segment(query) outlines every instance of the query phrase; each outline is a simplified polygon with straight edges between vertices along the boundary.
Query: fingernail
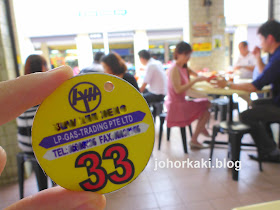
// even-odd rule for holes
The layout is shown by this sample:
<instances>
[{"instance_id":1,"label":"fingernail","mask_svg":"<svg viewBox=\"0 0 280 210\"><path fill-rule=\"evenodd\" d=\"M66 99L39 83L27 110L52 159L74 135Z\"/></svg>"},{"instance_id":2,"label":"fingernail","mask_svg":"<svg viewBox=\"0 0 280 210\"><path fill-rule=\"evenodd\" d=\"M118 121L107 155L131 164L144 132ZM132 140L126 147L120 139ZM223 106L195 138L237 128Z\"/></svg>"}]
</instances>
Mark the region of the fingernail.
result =
<instances>
[{"instance_id":1,"label":"fingernail","mask_svg":"<svg viewBox=\"0 0 280 210\"><path fill-rule=\"evenodd\" d=\"M47 72L52 72L56 70L62 69L62 68L66 66L63 65L61 66L60 66L56 68L48 70Z\"/></svg>"}]
</instances>

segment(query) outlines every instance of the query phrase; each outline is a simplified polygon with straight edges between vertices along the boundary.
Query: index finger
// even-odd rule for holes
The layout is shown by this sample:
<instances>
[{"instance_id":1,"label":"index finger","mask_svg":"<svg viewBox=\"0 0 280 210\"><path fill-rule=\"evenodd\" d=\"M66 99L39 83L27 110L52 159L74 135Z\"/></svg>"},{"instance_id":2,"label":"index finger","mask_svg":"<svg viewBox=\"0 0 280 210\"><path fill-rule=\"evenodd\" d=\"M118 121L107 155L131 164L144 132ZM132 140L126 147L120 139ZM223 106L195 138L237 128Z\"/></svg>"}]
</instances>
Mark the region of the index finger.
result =
<instances>
[{"instance_id":1,"label":"index finger","mask_svg":"<svg viewBox=\"0 0 280 210\"><path fill-rule=\"evenodd\" d=\"M5 81L0 83L0 107L1 105L0 114L0 125L5 123L15 118L25 111L31 107L39 104L59 86L65 81L73 76L73 70L68 66L63 66L47 72L37 73L27 75L19 77L13 80Z\"/></svg>"}]
</instances>

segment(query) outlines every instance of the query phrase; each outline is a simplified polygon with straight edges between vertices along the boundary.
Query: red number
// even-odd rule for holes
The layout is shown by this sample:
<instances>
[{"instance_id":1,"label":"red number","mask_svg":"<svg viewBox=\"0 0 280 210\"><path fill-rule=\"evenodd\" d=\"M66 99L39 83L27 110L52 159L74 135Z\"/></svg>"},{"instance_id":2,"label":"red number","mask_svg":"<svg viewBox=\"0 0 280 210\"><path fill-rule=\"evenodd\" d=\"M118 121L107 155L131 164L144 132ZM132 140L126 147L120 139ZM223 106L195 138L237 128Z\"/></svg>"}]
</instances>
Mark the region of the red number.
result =
<instances>
[{"instance_id":1,"label":"red number","mask_svg":"<svg viewBox=\"0 0 280 210\"><path fill-rule=\"evenodd\" d=\"M97 181L93 182L90 178L84 181L79 183L82 188L86 191L97 191L103 188L104 188L107 183L107 177L106 179L107 174L105 169L101 167L101 165L102 161L100 156L97 152L91 151L80 154L76 160L75 165L76 168L81 167L86 167L87 169L88 176L95 175ZM90 165L87 165L87 162L90 162Z\"/></svg>"},{"instance_id":2,"label":"red number","mask_svg":"<svg viewBox=\"0 0 280 210\"><path fill-rule=\"evenodd\" d=\"M133 176L135 171L134 166L131 160L127 159L128 155L128 151L126 147L124 145L120 144L114 144L109 146L104 150L103 155L103 159L114 159L114 162L115 168L121 167L123 171L120 175L117 170L107 175L109 179L112 183L117 184L121 184L127 182L131 180ZM118 157L114 158L114 154L118 155L116 156Z\"/></svg>"},{"instance_id":3,"label":"red number","mask_svg":"<svg viewBox=\"0 0 280 210\"><path fill-rule=\"evenodd\" d=\"M129 181L133 178L135 171L134 165L133 165L132 161L128 159L128 151L126 147L122 144L114 144L109 146L104 150L103 155L103 159L113 159L114 161L115 168L121 167L123 171L120 175L117 170L107 175L106 170L101 166L102 160L100 156L97 152L91 151L83 153L79 155L75 162L75 168L86 167L87 169L88 176L94 175L97 181L93 182L90 178L86 180L79 183L82 189L86 191L96 191L100 190L106 186L108 179L115 184L121 184L125 183ZM116 154L116 157L113 155ZM90 164L88 165L88 161Z\"/></svg>"}]
</instances>

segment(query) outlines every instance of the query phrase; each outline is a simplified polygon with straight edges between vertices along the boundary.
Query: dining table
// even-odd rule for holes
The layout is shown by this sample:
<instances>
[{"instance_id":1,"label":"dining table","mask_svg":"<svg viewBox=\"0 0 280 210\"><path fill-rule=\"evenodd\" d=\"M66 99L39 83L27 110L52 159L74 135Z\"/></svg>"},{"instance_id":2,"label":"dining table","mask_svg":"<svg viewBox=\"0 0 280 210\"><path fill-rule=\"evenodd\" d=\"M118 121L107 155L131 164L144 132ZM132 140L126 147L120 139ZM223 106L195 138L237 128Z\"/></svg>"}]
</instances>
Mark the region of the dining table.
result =
<instances>
[{"instance_id":1,"label":"dining table","mask_svg":"<svg viewBox=\"0 0 280 210\"><path fill-rule=\"evenodd\" d=\"M239 121L233 121L233 95L238 94L239 96L246 95L250 94L250 92L239 90L232 89L227 87L223 88L216 87L212 84L208 82L204 81L195 83L192 87L193 91L197 92L199 94L225 96L228 98L228 102L227 111L228 116L226 120L221 122L212 128L218 128L229 133L229 137L228 141L215 141L215 133L213 129L212 141L207 140L203 142L206 143L211 144L211 148L210 157L212 158L214 144L218 144L229 145L229 154L231 154L231 158L233 162L239 161L240 146L257 146L254 144L249 144L241 143L241 138L239 143L234 142L230 137L231 131L243 130L249 130L248 126ZM233 82L236 84L247 83L251 83L253 80L245 79L235 79ZM256 91L256 93L267 93L271 92L271 86L269 85L260 90ZM233 169L232 172L233 180L238 180L238 170ZM262 170L261 165L259 162L260 170Z\"/></svg>"},{"instance_id":2,"label":"dining table","mask_svg":"<svg viewBox=\"0 0 280 210\"><path fill-rule=\"evenodd\" d=\"M228 106L228 116L229 116L227 121L230 123L231 122L233 122L233 113L232 115L233 107L233 96L234 94L238 94L239 96L251 94L248 92L243 90L239 90L233 89L227 87L223 88L216 87L210 83L205 81L201 81L203 82L198 82L193 85L192 88L195 91L200 94L213 95L224 96L228 97L229 101ZM250 79L235 79L233 82L235 84L250 83L254 80ZM256 91L256 93L269 93L271 90L271 86L269 85L267 86L266 86L261 90Z\"/></svg>"}]
</instances>

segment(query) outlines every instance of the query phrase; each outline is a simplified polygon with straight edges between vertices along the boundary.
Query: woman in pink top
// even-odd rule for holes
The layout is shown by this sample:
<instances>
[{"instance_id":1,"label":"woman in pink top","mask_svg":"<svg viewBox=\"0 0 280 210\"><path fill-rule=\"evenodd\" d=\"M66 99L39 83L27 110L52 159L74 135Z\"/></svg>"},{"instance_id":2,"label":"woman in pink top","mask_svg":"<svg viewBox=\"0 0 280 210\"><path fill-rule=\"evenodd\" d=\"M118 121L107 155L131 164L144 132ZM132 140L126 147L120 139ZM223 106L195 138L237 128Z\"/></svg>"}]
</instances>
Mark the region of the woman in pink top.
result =
<instances>
[{"instance_id":1,"label":"woman in pink top","mask_svg":"<svg viewBox=\"0 0 280 210\"><path fill-rule=\"evenodd\" d=\"M194 73L191 69L187 67L187 62L189 61L192 51L191 46L185 42L181 42L176 45L176 48L174 54L174 58L176 62L168 71L168 98L165 104L167 108L167 116L166 118L168 127L178 126L180 127L184 127L191 124L194 120L198 119L197 126L191 140L190 145L192 148L196 148L200 149L205 147L197 141L198 135L201 133L209 137L209 134L205 127L205 125L209 118L210 114L208 110L210 103L208 99L202 98L191 100L189 101L185 99L186 94L189 89L197 82L203 81L207 81L207 77L197 77L190 82L189 75Z\"/></svg>"}]
</instances>

